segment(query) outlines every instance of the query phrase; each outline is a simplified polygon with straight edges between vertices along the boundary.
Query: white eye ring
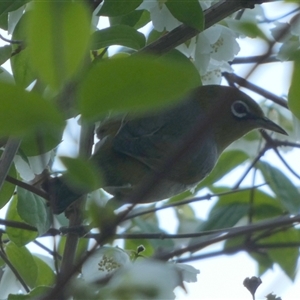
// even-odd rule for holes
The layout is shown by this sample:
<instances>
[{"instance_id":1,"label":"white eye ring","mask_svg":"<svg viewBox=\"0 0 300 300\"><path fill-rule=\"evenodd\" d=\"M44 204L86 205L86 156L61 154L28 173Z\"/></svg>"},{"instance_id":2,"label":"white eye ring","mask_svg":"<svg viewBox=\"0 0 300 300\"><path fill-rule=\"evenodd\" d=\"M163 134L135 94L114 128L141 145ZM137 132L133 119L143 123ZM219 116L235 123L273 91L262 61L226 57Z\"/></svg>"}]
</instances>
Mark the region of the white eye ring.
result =
<instances>
[{"instance_id":1,"label":"white eye ring","mask_svg":"<svg viewBox=\"0 0 300 300\"><path fill-rule=\"evenodd\" d=\"M238 118L243 118L249 115L249 108L247 104L244 102L239 100L234 102L233 102L231 106L231 111L234 116Z\"/></svg>"}]
</instances>

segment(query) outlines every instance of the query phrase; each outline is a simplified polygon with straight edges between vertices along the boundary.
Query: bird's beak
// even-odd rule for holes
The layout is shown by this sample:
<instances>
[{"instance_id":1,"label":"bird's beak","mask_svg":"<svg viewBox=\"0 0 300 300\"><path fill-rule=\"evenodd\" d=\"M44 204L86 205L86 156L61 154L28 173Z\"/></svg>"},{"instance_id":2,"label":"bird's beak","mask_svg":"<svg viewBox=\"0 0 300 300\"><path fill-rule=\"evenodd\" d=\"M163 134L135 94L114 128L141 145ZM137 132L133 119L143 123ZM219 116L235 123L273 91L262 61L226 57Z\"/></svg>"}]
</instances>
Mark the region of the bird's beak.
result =
<instances>
[{"instance_id":1,"label":"bird's beak","mask_svg":"<svg viewBox=\"0 0 300 300\"><path fill-rule=\"evenodd\" d=\"M278 125L272 121L265 117L263 118L262 118L260 123L261 127L261 128L273 131L284 135L288 135L288 133L282 128Z\"/></svg>"}]
</instances>

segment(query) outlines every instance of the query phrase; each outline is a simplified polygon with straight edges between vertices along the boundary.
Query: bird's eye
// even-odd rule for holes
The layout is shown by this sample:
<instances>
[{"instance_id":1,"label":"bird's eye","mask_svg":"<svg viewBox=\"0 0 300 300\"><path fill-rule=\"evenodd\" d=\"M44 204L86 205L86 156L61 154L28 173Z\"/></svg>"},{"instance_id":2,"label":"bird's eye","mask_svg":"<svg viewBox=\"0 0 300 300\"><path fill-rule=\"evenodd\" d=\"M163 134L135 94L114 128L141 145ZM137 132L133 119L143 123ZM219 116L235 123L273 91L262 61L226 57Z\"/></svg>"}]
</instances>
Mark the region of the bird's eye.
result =
<instances>
[{"instance_id":1,"label":"bird's eye","mask_svg":"<svg viewBox=\"0 0 300 300\"><path fill-rule=\"evenodd\" d=\"M247 105L247 104L242 101L235 101L231 106L231 110L234 116L238 118L242 118L246 117L249 113L249 109Z\"/></svg>"}]
</instances>

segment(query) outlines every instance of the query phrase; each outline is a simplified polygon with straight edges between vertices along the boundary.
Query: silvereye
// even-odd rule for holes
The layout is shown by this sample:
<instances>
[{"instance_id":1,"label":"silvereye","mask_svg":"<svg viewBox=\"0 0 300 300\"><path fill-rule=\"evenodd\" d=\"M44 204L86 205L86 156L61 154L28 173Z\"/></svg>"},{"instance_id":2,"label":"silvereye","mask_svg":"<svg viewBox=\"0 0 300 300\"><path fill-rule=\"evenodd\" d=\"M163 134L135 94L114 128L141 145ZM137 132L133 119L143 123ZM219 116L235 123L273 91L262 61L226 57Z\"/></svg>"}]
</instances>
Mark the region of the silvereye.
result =
<instances>
[{"instance_id":1,"label":"silvereye","mask_svg":"<svg viewBox=\"0 0 300 300\"><path fill-rule=\"evenodd\" d=\"M201 136L189 146L189 151L173 164L169 171L151 191L139 203L153 202L168 198L194 187L212 171L221 153L233 142L252 130L259 128L271 130L283 134L287 134L282 128L265 117L263 112L256 102L247 95L235 88L231 87L212 85L199 87L193 90L182 99L172 106L159 111L137 116L131 115L112 119L105 122L96 130L101 141L90 159L100 171L104 180L102 188L114 196L115 200L119 201L121 205L130 201L130 194L147 175L160 171L170 154L198 123L210 115L209 126L204 126ZM54 213L61 213L72 203L82 195L90 191L80 190L65 181L63 176L51 179L44 188L49 191Z\"/></svg>"}]
</instances>

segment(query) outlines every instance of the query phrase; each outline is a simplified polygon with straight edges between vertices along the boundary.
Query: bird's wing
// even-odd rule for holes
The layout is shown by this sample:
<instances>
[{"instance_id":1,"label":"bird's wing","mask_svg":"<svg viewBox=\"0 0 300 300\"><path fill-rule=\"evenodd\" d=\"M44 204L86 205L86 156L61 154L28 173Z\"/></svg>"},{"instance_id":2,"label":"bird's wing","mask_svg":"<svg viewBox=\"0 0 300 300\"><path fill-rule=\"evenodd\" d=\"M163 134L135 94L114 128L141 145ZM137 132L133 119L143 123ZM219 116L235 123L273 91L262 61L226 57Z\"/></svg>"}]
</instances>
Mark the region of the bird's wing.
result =
<instances>
[{"instance_id":1,"label":"bird's wing","mask_svg":"<svg viewBox=\"0 0 300 300\"><path fill-rule=\"evenodd\" d=\"M172 110L170 114L160 114L153 116L130 120L124 123L116 135L113 140L113 147L115 151L125 154L140 161L154 171L159 172L164 167L166 160L186 137L195 125L195 119L202 116L196 111L190 110L185 112L186 107L182 106L177 110ZM192 184L200 181L211 171L218 157L216 146L212 136L208 135L199 140L195 139L194 143L190 145L190 150L179 160L174 163L167 176L171 180L187 184Z\"/></svg>"},{"instance_id":2,"label":"bird's wing","mask_svg":"<svg viewBox=\"0 0 300 300\"><path fill-rule=\"evenodd\" d=\"M124 124L114 139L113 144L114 150L132 157L142 162L154 170L159 170L162 164L162 160L166 158L166 149L170 149L170 147L174 142L174 137L167 134L165 127L167 126L164 121L156 117L154 121L151 117L149 118L145 118L129 121Z\"/></svg>"}]
</instances>

